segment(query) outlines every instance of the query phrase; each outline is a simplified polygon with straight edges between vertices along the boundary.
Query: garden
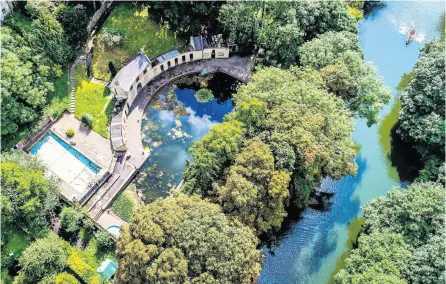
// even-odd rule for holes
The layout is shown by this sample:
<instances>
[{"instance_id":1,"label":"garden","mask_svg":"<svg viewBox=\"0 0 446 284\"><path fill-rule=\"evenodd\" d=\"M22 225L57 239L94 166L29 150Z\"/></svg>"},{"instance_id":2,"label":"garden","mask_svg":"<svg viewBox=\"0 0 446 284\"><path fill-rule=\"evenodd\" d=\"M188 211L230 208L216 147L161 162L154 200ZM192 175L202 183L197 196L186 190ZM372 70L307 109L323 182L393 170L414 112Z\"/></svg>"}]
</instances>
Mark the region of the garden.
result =
<instances>
[{"instance_id":1,"label":"garden","mask_svg":"<svg viewBox=\"0 0 446 284\"><path fill-rule=\"evenodd\" d=\"M81 65L76 66L75 83L76 87L75 98L75 117L80 120L84 121L90 128L102 136L108 139L109 135L108 126L113 108L113 101L110 95L110 91L105 85L94 83L88 80L84 67Z\"/></svg>"},{"instance_id":2,"label":"garden","mask_svg":"<svg viewBox=\"0 0 446 284\"><path fill-rule=\"evenodd\" d=\"M111 14L106 21L96 38L95 45L92 68L92 73L93 77L104 80L110 80L112 76L110 70L119 70L126 61L138 52L143 51L150 59L174 48L184 44L175 34L171 32L168 24L155 22L150 16L149 11L149 7L141 7L125 3L115 7Z\"/></svg>"}]
</instances>

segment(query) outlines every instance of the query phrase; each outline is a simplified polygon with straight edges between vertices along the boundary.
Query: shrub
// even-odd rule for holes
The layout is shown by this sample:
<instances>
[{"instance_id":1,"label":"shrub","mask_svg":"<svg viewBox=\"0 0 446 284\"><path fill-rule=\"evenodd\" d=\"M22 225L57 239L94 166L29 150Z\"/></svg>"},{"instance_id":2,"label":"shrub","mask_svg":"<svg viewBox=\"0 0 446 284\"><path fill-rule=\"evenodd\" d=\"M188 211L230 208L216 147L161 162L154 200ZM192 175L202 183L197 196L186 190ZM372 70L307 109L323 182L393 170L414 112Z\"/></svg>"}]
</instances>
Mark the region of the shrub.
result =
<instances>
[{"instance_id":1,"label":"shrub","mask_svg":"<svg viewBox=\"0 0 446 284\"><path fill-rule=\"evenodd\" d=\"M61 220L61 226L64 231L68 233L74 233L80 230L80 227L82 220L84 217L83 213L71 207L64 207L62 211L60 216Z\"/></svg>"},{"instance_id":2,"label":"shrub","mask_svg":"<svg viewBox=\"0 0 446 284\"><path fill-rule=\"evenodd\" d=\"M75 132L73 128L72 130L71 128L67 130L66 130L65 134L70 138L74 136Z\"/></svg>"},{"instance_id":3,"label":"shrub","mask_svg":"<svg viewBox=\"0 0 446 284\"><path fill-rule=\"evenodd\" d=\"M199 103L204 103L208 102L214 98L214 96L210 90L206 89L200 89L195 93L195 97Z\"/></svg>"},{"instance_id":4,"label":"shrub","mask_svg":"<svg viewBox=\"0 0 446 284\"><path fill-rule=\"evenodd\" d=\"M55 281L56 284L80 284L78 280L72 275L68 273L64 272L57 275Z\"/></svg>"},{"instance_id":5,"label":"shrub","mask_svg":"<svg viewBox=\"0 0 446 284\"><path fill-rule=\"evenodd\" d=\"M105 251L109 249L114 249L115 243L109 232L104 231L100 231L97 235L97 246L99 250Z\"/></svg>"},{"instance_id":6,"label":"shrub","mask_svg":"<svg viewBox=\"0 0 446 284\"><path fill-rule=\"evenodd\" d=\"M101 281L101 276L97 273L95 269L86 263L82 260L74 249L73 249L70 256L68 258L67 263L70 269L78 275L85 283L94 284L99 284L103 281Z\"/></svg>"},{"instance_id":7,"label":"shrub","mask_svg":"<svg viewBox=\"0 0 446 284\"><path fill-rule=\"evenodd\" d=\"M104 28L101 33L103 38L103 41L107 47L111 48L115 46L120 46L122 42L122 35L117 31Z\"/></svg>"},{"instance_id":8,"label":"shrub","mask_svg":"<svg viewBox=\"0 0 446 284\"><path fill-rule=\"evenodd\" d=\"M85 123L85 125L86 125L91 128L93 127L93 119L92 115L91 115L88 113L83 113L81 116L81 121Z\"/></svg>"},{"instance_id":9,"label":"shrub","mask_svg":"<svg viewBox=\"0 0 446 284\"><path fill-rule=\"evenodd\" d=\"M134 210L135 206L135 202L126 193L127 192L123 192L113 203L112 207L112 211L121 218L125 221L128 222L130 221L133 215Z\"/></svg>"}]
</instances>

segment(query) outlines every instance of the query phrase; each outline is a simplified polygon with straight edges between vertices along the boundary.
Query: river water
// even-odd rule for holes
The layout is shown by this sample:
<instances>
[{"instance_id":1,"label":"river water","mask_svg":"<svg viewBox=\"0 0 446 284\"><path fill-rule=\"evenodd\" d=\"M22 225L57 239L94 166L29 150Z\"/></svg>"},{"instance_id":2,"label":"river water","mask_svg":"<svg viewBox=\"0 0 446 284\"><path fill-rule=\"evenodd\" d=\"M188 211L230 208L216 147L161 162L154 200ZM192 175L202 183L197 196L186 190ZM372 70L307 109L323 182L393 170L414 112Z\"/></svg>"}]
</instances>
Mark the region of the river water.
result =
<instances>
[{"instance_id":1,"label":"river water","mask_svg":"<svg viewBox=\"0 0 446 284\"><path fill-rule=\"evenodd\" d=\"M393 186L401 185L398 175L388 158L388 147L391 125L375 125L369 128L362 119L357 119L353 138L361 147L356 161L359 167L357 177L348 176L338 181L324 179L320 190L335 192L330 211L322 212L309 208L304 211L300 220L290 224L288 229L280 236L273 248L264 248L265 259L259 282L271 284L276 283L284 284L289 283L328 283L335 268L341 265L340 259L350 246L349 236L356 228L358 223L349 224L362 214L361 207L375 197L384 195ZM404 73L410 73L418 57L420 47L430 38L437 35L437 25L442 14L445 10L444 2L397 2L387 1L387 5L360 22L360 41L366 61L372 61L377 68L378 75L384 77L385 84L391 88L395 100L397 93L396 89ZM405 38L412 25L417 27L417 39L406 47ZM389 114L392 103L382 110L382 118Z\"/></svg>"}]
</instances>

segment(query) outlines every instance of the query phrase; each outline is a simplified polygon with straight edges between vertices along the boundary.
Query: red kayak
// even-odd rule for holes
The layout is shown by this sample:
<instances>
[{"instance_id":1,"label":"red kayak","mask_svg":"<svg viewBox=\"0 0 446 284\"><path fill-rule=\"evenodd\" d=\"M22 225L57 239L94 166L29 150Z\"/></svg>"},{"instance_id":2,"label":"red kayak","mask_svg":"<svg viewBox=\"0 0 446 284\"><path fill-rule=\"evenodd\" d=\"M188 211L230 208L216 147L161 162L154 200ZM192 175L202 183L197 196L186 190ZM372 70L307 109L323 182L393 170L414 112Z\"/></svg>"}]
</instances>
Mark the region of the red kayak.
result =
<instances>
[{"instance_id":1,"label":"red kayak","mask_svg":"<svg viewBox=\"0 0 446 284\"><path fill-rule=\"evenodd\" d=\"M409 33L408 37L406 39L406 45L410 43L415 37L416 33L416 27L414 27Z\"/></svg>"}]
</instances>

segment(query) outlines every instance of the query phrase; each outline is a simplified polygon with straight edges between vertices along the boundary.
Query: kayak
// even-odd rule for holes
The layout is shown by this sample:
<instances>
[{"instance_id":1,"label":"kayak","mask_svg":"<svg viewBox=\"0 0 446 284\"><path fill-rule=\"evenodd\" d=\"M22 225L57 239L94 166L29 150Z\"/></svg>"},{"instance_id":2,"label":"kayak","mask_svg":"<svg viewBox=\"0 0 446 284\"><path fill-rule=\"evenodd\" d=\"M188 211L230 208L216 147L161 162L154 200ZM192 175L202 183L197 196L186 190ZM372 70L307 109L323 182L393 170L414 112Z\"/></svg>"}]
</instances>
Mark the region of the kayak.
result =
<instances>
[{"instance_id":1,"label":"kayak","mask_svg":"<svg viewBox=\"0 0 446 284\"><path fill-rule=\"evenodd\" d=\"M416 28L413 28L409 33L408 37L406 39L406 45L410 43L415 37L416 33Z\"/></svg>"}]
</instances>

